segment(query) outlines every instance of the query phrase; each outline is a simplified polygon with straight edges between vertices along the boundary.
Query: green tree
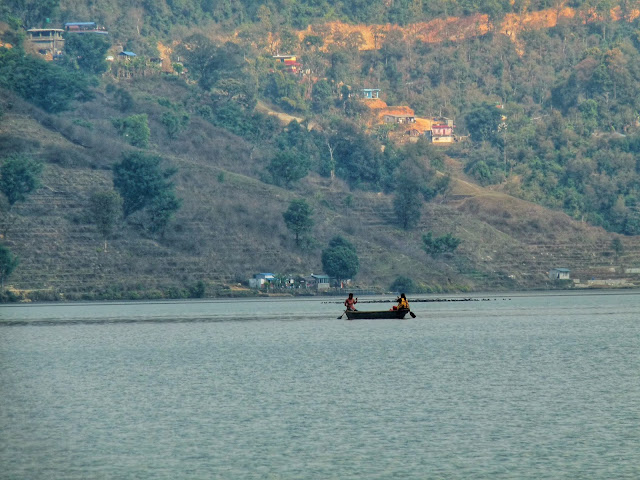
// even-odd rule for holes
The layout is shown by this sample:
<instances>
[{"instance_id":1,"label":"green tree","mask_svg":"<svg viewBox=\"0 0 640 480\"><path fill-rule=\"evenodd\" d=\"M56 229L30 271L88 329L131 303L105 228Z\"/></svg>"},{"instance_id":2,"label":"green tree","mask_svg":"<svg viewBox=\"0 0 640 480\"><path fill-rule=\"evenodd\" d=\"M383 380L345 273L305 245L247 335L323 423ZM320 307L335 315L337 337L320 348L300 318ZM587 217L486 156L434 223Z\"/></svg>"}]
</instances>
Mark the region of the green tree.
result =
<instances>
[{"instance_id":1,"label":"green tree","mask_svg":"<svg viewBox=\"0 0 640 480\"><path fill-rule=\"evenodd\" d=\"M16 49L24 52L24 43L26 38L26 34L22 26L23 24L20 19L12 15L8 7L0 3L0 17L5 19L8 27L0 34L0 40L6 44L12 45L12 49Z\"/></svg>"},{"instance_id":2,"label":"green tree","mask_svg":"<svg viewBox=\"0 0 640 480\"><path fill-rule=\"evenodd\" d=\"M354 245L343 237L339 235L335 236L329 241L328 246L330 248L334 248L343 247L356 251L356 249Z\"/></svg>"},{"instance_id":3,"label":"green tree","mask_svg":"<svg viewBox=\"0 0 640 480\"><path fill-rule=\"evenodd\" d=\"M465 123L472 140L477 142L488 141L495 143L498 139L497 134L502 115L500 110L494 105L487 103L474 106L465 117Z\"/></svg>"},{"instance_id":4,"label":"green tree","mask_svg":"<svg viewBox=\"0 0 640 480\"><path fill-rule=\"evenodd\" d=\"M403 276L398 276L389 287L391 291L397 292L412 293L419 293L414 281L411 278Z\"/></svg>"},{"instance_id":5,"label":"green tree","mask_svg":"<svg viewBox=\"0 0 640 480\"><path fill-rule=\"evenodd\" d=\"M6 197L10 207L18 201L24 201L30 193L36 190L40 185L40 178L43 168L42 164L23 154L14 154L4 159L0 168L0 190Z\"/></svg>"},{"instance_id":6,"label":"green tree","mask_svg":"<svg viewBox=\"0 0 640 480\"><path fill-rule=\"evenodd\" d=\"M588 99L583 102L579 107L585 129L588 134L592 133L597 129L599 117L598 112L598 105L596 101L592 99Z\"/></svg>"},{"instance_id":7,"label":"green tree","mask_svg":"<svg viewBox=\"0 0 640 480\"><path fill-rule=\"evenodd\" d=\"M181 53L191 76L195 79L204 90L210 91L238 102L248 108L252 110L256 102L256 81L249 68L246 58L246 53L241 46L233 42L227 42L219 46L203 35L197 34L189 37L184 40Z\"/></svg>"},{"instance_id":8,"label":"green tree","mask_svg":"<svg viewBox=\"0 0 640 480\"><path fill-rule=\"evenodd\" d=\"M70 34L65 36L65 41L64 45L65 57L71 66L76 66L85 72L98 75L106 72L108 68L108 64L106 60L106 54L111 45L106 35L86 35Z\"/></svg>"},{"instance_id":9,"label":"green tree","mask_svg":"<svg viewBox=\"0 0 640 480\"><path fill-rule=\"evenodd\" d=\"M394 176L395 193L393 199L393 205L396 221L403 229L408 230L414 228L420 221L423 199L427 195L422 191L427 188L426 172L415 159L403 162Z\"/></svg>"},{"instance_id":10,"label":"green tree","mask_svg":"<svg viewBox=\"0 0 640 480\"><path fill-rule=\"evenodd\" d=\"M191 77L199 82L204 89L209 89L212 84L206 77L209 69L209 64L217 55L217 46L209 39L205 35L197 34L188 37L183 40L180 53L184 63L189 70Z\"/></svg>"},{"instance_id":11,"label":"green tree","mask_svg":"<svg viewBox=\"0 0 640 480\"><path fill-rule=\"evenodd\" d=\"M181 115L171 112L164 112L161 118L161 122L165 127L168 138L174 139L178 137L179 133L185 129L188 126L190 118L188 114L184 113Z\"/></svg>"},{"instance_id":12,"label":"green tree","mask_svg":"<svg viewBox=\"0 0 640 480\"><path fill-rule=\"evenodd\" d=\"M494 30L497 30L499 26L499 22L503 19L506 12L505 9L507 8L504 3L497 0L484 0L479 3L479 8L483 13L487 13L490 21Z\"/></svg>"},{"instance_id":13,"label":"green tree","mask_svg":"<svg viewBox=\"0 0 640 480\"><path fill-rule=\"evenodd\" d=\"M306 35L303 40L302 44L305 48L310 50L315 51L322 47L324 44L324 40L322 36L318 35L312 35Z\"/></svg>"},{"instance_id":14,"label":"green tree","mask_svg":"<svg viewBox=\"0 0 640 480\"><path fill-rule=\"evenodd\" d=\"M138 152L132 152L124 155L122 161L113 166L113 181L115 190L119 192L123 199L123 213L125 218L135 212L153 205L153 211L164 211L166 216L167 210L175 211L180 207L169 198L173 192L174 185L168 179L175 174L176 169L162 169L160 165L162 161L161 157Z\"/></svg>"},{"instance_id":15,"label":"green tree","mask_svg":"<svg viewBox=\"0 0 640 480\"><path fill-rule=\"evenodd\" d=\"M418 191L414 189L403 186L399 186L394 195L393 200L393 207L396 220L401 227L406 230L409 230L415 227L418 223L421 217L422 199Z\"/></svg>"},{"instance_id":16,"label":"green tree","mask_svg":"<svg viewBox=\"0 0 640 480\"><path fill-rule=\"evenodd\" d=\"M4 289L4 281L8 278L19 263L18 257L14 256L9 249L5 246L0 244L0 287Z\"/></svg>"},{"instance_id":17,"label":"green tree","mask_svg":"<svg viewBox=\"0 0 640 480\"><path fill-rule=\"evenodd\" d=\"M118 109L122 112L128 112L134 107L135 103L132 95L126 90L122 88L116 88L114 94L114 99L116 103Z\"/></svg>"},{"instance_id":18,"label":"green tree","mask_svg":"<svg viewBox=\"0 0 640 480\"><path fill-rule=\"evenodd\" d=\"M282 129L274 138L277 149L284 151L290 149L294 150L296 154L305 158L305 162L307 161L317 169L321 159L318 143L322 144L323 139L322 134L313 130L310 131L306 123L301 124L294 120L288 124L286 128Z\"/></svg>"},{"instance_id":19,"label":"green tree","mask_svg":"<svg viewBox=\"0 0 640 480\"><path fill-rule=\"evenodd\" d=\"M298 81L296 77L288 73L280 71L274 71L268 77L265 83L264 94L287 111L307 111L308 105L305 96L305 91L303 85Z\"/></svg>"},{"instance_id":20,"label":"green tree","mask_svg":"<svg viewBox=\"0 0 640 480\"><path fill-rule=\"evenodd\" d=\"M354 278L359 270L359 260L355 246L339 235L330 240L328 249L323 250L321 258L324 272L329 275L336 278L339 281Z\"/></svg>"},{"instance_id":21,"label":"green tree","mask_svg":"<svg viewBox=\"0 0 640 480\"><path fill-rule=\"evenodd\" d=\"M9 12L21 19L23 24L30 28L43 26L46 19L54 16L59 9L60 0L2 0ZM2 6L0 6L0 13L5 13Z\"/></svg>"},{"instance_id":22,"label":"green tree","mask_svg":"<svg viewBox=\"0 0 640 480\"><path fill-rule=\"evenodd\" d=\"M473 177L482 185L496 184L501 182L505 176L503 162L499 150L488 142L484 141L470 151L468 157L464 172Z\"/></svg>"},{"instance_id":23,"label":"green tree","mask_svg":"<svg viewBox=\"0 0 640 480\"><path fill-rule=\"evenodd\" d=\"M252 76L242 73L239 78L222 78L217 81L213 89L213 93L222 99L231 100L238 103L246 109L251 110L257 105L257 92L255 84L256 82Z\"/></svg>"},{"instance_id":24,"label":"green tree","mask_svg":"<svg viewBox=\"0 0 640 480\"><path fill-rule=\"evenodd\" d=\"M172 189L162 191L152 199L147 209L148 218L149 218L148 228L151 232L164 234L167 225L181 206L182 202L176 196Z\"/></svg>"},{"instance_id":25,"label":"green tree","mask_svg":"<svg viewBox=\"0 0 640 480\"><path fill-rule=\"evenodd\" d=\"M446 234L446 235L434 238L432 232L428 232L427 234L422 236L423 242L423 250L429 255L433 256L444 253L450 253L455 251L461 242L460 238L453 237L451 233Z\"/></svg>"},{"instance_id":26,"label":"green tree","mask_svg":"<svg viewBox=\"0 0 640 480\"><path fill-rule=\"evenodd\" d=\"M135 115L132 115L123 119L113 119L113 125L121 136L125 137L128 143L134 146L142 148L147 148L149 144L150 134L150 130L148 124L148 118L147 114L139 114Z\"/></svg>"},{"instance_id":27,"label":"green tree","mask_svg":"<svg viewBox=\"0 0 640 480\"><path fill-rule=\"evenodd\" d=\"M0 48L0 86L15 92L23 98L51 113L58 113L69 109L73 100L86 101L94 97L90 89L90 82L86 75L80 72L71 71L53 63L25 54L19 49L12 49Z\"/></svg>"},{"instance_id":28,"label":"green tree","mask_svg":"<svg viewBox=\"0 0 640 480\"><path fill-rule=\"evenodd\" d=\"M378 141L368 136L352 122L338 121L333 126L333 131L328 140L329 146L331 144L336 167L336 175L348 182L351 187L377 187L381 183L383 156L380 145Z\"/></svg>"},{"instance_id":29,"label":"green tree","mask_svg":"<svg viewBox=\"0 0 640 480\"><path fill-rule=\"evenodd\" d=\"M292 183L303 178L308 174L310 167L310 163L308 157L302 154L296 149L289 149L284 151L278 151L267 167L267 169L271 175L273 180L276 185L281 185L288 186Z\"/></svg>"},{"instance_id":30,"label":"green tree","mask_svg":"<svg viewBox=\"0 0 640 480\"><path fill-rule=\"evenodd\" d=\"M285 29L279 33L279 43L280 51L284 53L289 53L294 52L298 49L300 45L300 41L297 35L293 32L289 30Z\"/></svg>"},{"instance_id":31,"label":"green tree","mask_svg":"<svg viewBox=\"0 0 640 480\"><path fill-rule=\"evenodd\" d=\"M331 104L332 92L329 82L323 79L315 83L312 88L312 107L313 111L317 113L321 113L326 111L330 108Z\"/></svg>"},{"instance_id":32,"label":"green tree","mask_svg":"<svg viewBox=\"0 0 640 480\"><path fill-rule=\"evenodd\" d=\"M622 241L617 237L613 239L611 243L611 247L615 254L616 258L618 258L624 251L624 247Z\"/></svg>"},{"instance_id":33,"label":"green tree","mask_svg":"<svg viewBox=\"0 0 640 480\"><path fill-rule=\"evenodd\" d=\"M327 72L327 76L334 84L338 84L347 80L349 76L352 60L348 54L342 51L336 51L331 54L330 61L330 67Z\"/></svg>"},{"instance_id":34,"label":"green tree","mask_svg":"<svg viewBox=\"0 0 640 480\"><path fill-rule=\"evenodd\" d=\"M217 106L214 113L214 116L211 120L213 124L230 131L234 134L247 137L249 133L247 129L247 116L246 114L240 105L234 102L222 102L222 104Z\"/></svg>"},{"instance_id":35,"label":"green tree","mask_svg":"<svg viewBox=\"0 0 640 480\"><path fill-rule=\"evenodd\" d=\"M346 98L343 103L343 109L346 116L352 119L360 119L369 115L370 115L371 111L368 106L356 98Z\"/></svg>"},{"instance_id":36,"label":"green tree","mask_svg":"<svg viewBox=\"0 0 640 480\"><path fill-rule=\"evenodd\" d=\"M299 245L300 237L308 232L310 232L314 224L312 216L313 212L312 207L303 199L296 199L291 201L289 207L283 214L284 221L288 229L295 234L295 239L296 245Z\"/></svg>"},{"instance_id":37,"label":"green tree","mask_svg":"<svg viewBox=\"0 0 640 480\"><path fill-rule=\"evenodd\" d=\"M204 298L206 293L206 285L204 281L203 280L199 280L193 285L189 287L189 297L192 298Z\"/></svg>"},{"instance_id":38,"label":"green tree","mask_svg":"<svg viewBox=\"0 0 640 480\"><path fill-rule=\"evenodd\" d=\"M101 191L92 193L90 197L90 210L92 217L96 224L99 231L104 239L104 250L107 251L107 239L112 233L115 227L122 216L123 199L118 192L111 190Z\"/></svg>"}]
</instances>

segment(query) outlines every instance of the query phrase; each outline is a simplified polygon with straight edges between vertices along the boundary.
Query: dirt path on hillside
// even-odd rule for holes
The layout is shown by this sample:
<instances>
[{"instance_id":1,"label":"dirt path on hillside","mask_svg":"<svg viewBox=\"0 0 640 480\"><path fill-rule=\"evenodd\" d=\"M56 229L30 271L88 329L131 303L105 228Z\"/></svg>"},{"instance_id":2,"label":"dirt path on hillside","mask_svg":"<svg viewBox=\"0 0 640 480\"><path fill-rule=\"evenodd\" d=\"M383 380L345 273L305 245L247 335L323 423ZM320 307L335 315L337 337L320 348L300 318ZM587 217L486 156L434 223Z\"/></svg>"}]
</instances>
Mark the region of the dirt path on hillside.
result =
<instances>
[{"instance_id":1,"label":"dirt path on hillside","mask_svg":"<svg viewBox=\"0 0 640 480\"><path fill-rule=\"evenodd\" d=\"M295 120L299 123L303 122L305 118L295 116L278 111L269 106L263 101L259 100L255 108L256 110L276 117L285 125Z\"/></svg>"}]
</instances>

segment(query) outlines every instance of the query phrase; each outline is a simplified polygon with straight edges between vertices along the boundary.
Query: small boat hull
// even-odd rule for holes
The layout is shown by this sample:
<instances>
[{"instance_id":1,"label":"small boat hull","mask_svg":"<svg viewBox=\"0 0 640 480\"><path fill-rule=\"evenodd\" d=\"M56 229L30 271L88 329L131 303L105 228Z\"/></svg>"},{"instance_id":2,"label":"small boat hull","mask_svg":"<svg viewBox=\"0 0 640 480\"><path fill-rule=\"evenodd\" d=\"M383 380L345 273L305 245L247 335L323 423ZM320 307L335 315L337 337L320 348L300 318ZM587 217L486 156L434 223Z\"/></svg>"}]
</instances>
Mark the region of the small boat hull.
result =
<instances>
[{"instance_id":1,"label":"small boat hull","mask_svg":"<svg viewBox=\"0 0 640 480\"><path fill-rule=\"evenodd\" d=\"M398 310L369 311L346 311L347 318L350 320L365 319L404 319L407 314L409 313L409 309L402 309Z\"/></svg>"}]
</instances>

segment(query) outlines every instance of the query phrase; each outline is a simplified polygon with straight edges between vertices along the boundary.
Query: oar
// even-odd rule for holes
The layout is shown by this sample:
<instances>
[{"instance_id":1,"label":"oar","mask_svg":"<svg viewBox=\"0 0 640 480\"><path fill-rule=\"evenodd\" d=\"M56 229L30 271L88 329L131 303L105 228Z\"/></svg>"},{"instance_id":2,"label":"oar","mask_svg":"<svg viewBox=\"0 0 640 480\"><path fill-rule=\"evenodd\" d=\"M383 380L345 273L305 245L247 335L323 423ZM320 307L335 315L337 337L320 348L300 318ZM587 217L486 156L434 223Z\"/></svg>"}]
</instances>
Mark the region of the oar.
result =
<instances>
[{"instance_id":1,"label":"oar","mask_svg":"<svg viewBox=\"0 0 640 480\"><path fill-rule=\"evenodd\" d=\"M346 312L346 309L341 316L337 317L337 319L342 319L343 315L344 316Z\"/></svg>"},{"instance_id":2,"label":"oar","mask_svg":"<svg viewBox=\"0 0 640 480\"><path fill-rule=\"evenodd\" d=\"M416 315L411 311L409 311L409 313L412 318L416 318Z\"/></svg>"}]
</instances>

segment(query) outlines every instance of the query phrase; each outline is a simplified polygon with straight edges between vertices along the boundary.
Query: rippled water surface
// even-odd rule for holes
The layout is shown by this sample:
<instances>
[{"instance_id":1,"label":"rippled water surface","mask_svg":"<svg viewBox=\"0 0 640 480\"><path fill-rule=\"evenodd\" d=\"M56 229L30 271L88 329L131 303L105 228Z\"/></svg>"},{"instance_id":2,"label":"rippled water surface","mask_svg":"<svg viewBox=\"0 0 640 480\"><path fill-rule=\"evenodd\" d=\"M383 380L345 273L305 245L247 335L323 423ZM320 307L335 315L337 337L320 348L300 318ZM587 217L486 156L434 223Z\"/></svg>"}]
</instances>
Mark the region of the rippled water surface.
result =
<instances>
[{"instance_id":1,"label":"rippled water surface","mask_svg":"<svg viewBox=\"0 0 640 480\"><path fill-rule=\"evenodd\" d=\"M640 478L640 294L493 295L470 302L412 302L415 319L356 321L336 320L342 312L339 299L67 304L0 306L0 479L16 479L440 479L601 479ZM365 304L361 296L360 309L389 308L389 304Z\"/></svg>"}]
</instances>

